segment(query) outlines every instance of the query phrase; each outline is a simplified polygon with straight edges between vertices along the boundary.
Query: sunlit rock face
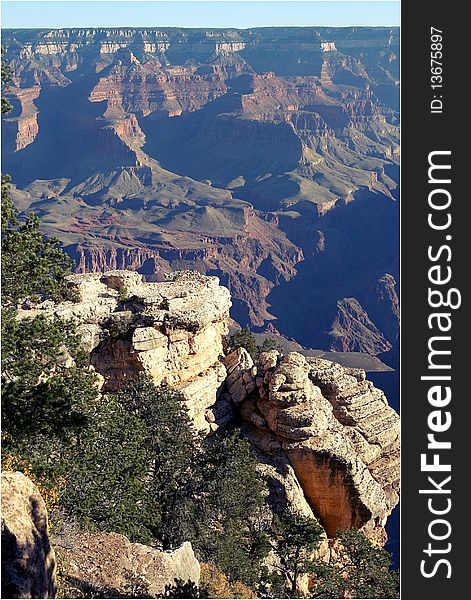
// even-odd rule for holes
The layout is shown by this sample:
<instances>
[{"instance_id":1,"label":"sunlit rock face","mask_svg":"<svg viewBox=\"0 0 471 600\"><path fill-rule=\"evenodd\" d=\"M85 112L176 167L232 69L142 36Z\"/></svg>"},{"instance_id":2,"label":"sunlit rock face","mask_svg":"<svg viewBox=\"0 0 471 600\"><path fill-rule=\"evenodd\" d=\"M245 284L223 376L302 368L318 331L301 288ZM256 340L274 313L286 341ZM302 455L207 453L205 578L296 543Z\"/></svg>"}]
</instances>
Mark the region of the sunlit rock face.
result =
<instances>
[{"instance_id":1,"label":"sunlit rock face","mask_svg":"<svg viewBox=\"0 0 471 600\"><path fill-rule=\"evenodd\" d=\"M267 479L269 490L268 502L275 513L288 508L319 519L328 537L335 537L337 530L360 529L377 544L385 544L385 522L399 500L399 416L389 405L384 393L367 380L364 370L345 368L333 362L292 352L283 355L275 349L253 358L243 347L224 355L224 338L227 333L231 300L228 290L220 284L218 278L204 276L196 272L175 272L163 282L146 282L135 271L117 271L68 276L68 284L76 293L76 301L57 304L47 301L40 305L20 309L18 319L39 314L75 321L85 350L89 353L92 367L100 375L104 392L116 391L140 373L147 373L157 385L164 382L182 391L190 418L197 429L209 434L243 419L242 433L255 448L260 469Z\"/></svg>"},{"instance_id":2,"label":"sunlit rock face","mask_svg":"<svg viewBox=\"0 0 471 600\"><path fill-rule=\"evenodd\" d=\"M276 351L261 353L257 365L251 364L241 350L226 358L237 377L228 382L228 390L246 422L246 436L267 456L287 459L301 488L303 497L323 525L329 537L335 537L337 530L360 529L374 541L381 544L386 541L384 526L389 515L399 499L399 416L388 404L383 392L366 380L365 372L359 369L346 369L330 361L314 358L307 358L295 352L283 357Z\"/></svg>"},{"instance_id":3,"label":"sunlit rock face","mask_svg":"<svg viewBox=\"0 0 471 600\"><path fill-rule=\"evenodd\" d=\"M230 304L229 290L219 285L217 277L207 277L195 272L175 273L164 282L147 283L142 281L142 276L132 271L109 271L109 272L69 276L69 285L78 292L79 300L51 306L49 302L32 309L20 311L20 317L42 314L75 321L82 336L84 348L90 353L91 365L104 378L103 391L117 391L131 378L141 373L149 374L157 385L164 382L181 390L187 402L189 414L197 428L209 431L219 427L212 409L226 375L226 370L221 360L223 353L223 337L227 332Z\"/></svg>"},{"instance_id":4,"label":"sunlit rock face","mask_svg":"<svg viewBox=\"0 0 471 600\"><path fill-rule=\"evenodd\" d=\"M3 598L55 598L57 593L56 566L55 554L50 544L47 509L43 499L36 485L21 472L1 472L2 514L1 532L2 552L2 581L1 585Z\"/></svg>"}]
</instances>

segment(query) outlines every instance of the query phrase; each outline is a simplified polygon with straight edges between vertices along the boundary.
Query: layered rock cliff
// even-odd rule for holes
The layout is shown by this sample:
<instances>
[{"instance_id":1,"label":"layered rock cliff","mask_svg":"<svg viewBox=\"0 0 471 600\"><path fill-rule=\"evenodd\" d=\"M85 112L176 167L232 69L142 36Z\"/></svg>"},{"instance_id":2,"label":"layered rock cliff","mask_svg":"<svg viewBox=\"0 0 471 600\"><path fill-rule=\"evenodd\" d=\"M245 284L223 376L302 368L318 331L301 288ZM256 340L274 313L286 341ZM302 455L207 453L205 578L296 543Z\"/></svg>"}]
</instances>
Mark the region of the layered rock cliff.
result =
<instances>
[{"instance_id":1,"label":"layered rock cliff","mask_svg":"<svg viewBox=\"0 0 471 600\"><path fill-rule=\"evenodd\" d=\"M37 308L20 310L19 318L40 314L75 321L83 340L83 347L89 353L92 367L103 377L103 391L115 391L125 384L127 380L142 372L149 374L157 385L164 382L181 390L187 400L189 414L197 428L208 432L218 427L217 416L223 418L224 410L214 406L227 372L219 359L223 354L223 337L227 332L230 303L229 290L220 286L217 278L203 276L196 272L176 272L164 282L144 283L140 274L128 271L109 271L109 272L70 276L68 284L78 292L79 302L67 302L55 306L47 302Z\"/></svg>"},{"instance_id":2,"label":"layered rock cliff","mask_svg":"<svg viewBox=\"0 0 471 600\"><path fill-rule=\"evenodd\" d=\"M94 369L101 375L103 392L117 390L130 378L141 372L149 374L156 383L166 382L182 391L194 426L208 434L242 416L244 423L243 432L256 449L260 467L270 487L269 502L276 513L289 506L303 514L318 517L329 537L335 537L338 529L358 528L380 545L386 541L384 526L388 516L398 501L399 471L399 419L382 392L366 379L365 372L358 369L346 369L333 362L318 358L307 358L294 351L283 356L277 351L263 352L255 362L243 347L225 356L223 338L228 330L230 295L217 279L194 272L177 272L163 282L144 282L139 274L127 270L69 276L69 285L78 292L79 300L55 305L49 302L19 312L19 318L40 314L75 320ZM319 551L324 556L328 551L326 540Z\"/></svg>"},{"instance_id":3,"label":"layered rock cliff","mask_svg":"<svg viewBox=\"0 0 471 600\"><path fill-rule=\"evenodd\" d=\"M3 166L17 184L12 197L23 212L34 211L43 217L44 233L59 236L81 272L130 267L152 277L185 267L221 277L233 296L232 316L243 325L249 323L263 331L272 321L280 332L307 346L344 351L354 349L378 355L397 343L394 294L386 293L378 304L362 296L387 274L398 280L399 30L394 28L318 28L310 27L210 30L172 28L24 30L6 30L2 39L15 74L9 94L15 110L3 119ZM296 317L286 301L287 296L297 305Z\"/></svg>"},{"instance_id":4,"label":"layered rock cliff","mask_svg":"<svg viewBox=\"0 0 471 600\"><path fill-rule=\"evenodd\" d=\"M399 417L388 404L383 392L366 380L364 371L357 369L346 369L333 362L316 358L306 358L295 351L283 357L276 351L262 353L256 366L244 350L240 350L225 358L229 373L226 383L229 395L246 422L246 436L270 459L284 457L292 467L309 505L322 522L329 537L335 537L336 531L354 528L360 529L377 543L384 543L386 539L384 528L387 518L398 501L399 471Z\"/></svg>"}]
</instances>

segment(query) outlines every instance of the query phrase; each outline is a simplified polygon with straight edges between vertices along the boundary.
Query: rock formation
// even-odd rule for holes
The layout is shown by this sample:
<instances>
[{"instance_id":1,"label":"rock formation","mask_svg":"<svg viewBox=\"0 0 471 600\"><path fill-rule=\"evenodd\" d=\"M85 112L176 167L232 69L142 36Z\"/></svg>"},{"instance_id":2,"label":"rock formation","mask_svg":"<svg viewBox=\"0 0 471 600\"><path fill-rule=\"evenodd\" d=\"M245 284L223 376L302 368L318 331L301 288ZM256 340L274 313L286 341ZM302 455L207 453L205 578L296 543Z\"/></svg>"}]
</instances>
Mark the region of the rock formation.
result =
<instances>
[{"instance_id":1,"label":"rock formation","mask_svg":"<svg viewBox=\"0 0 471 600\"><path fill-rule=\"evenodd\" d=\"M20 472L2 472L1 477L2 517L1 534L2 556L2 598L56 598L56 589L55 554L49 543L48 518L45 504L36 486Z\"/></svg>"},{"instance_id":2,"label":"rock formation","mask_svg":"<svg viewBox=\"0 0 471 600\"><path fill-rule=\"evenodd\" d=\"M203 276L195 272L174 273L164 282L144 283L140 274L128 271L108 271L110 272L68 276L69 285L78 292L79 302L67 302L55 306L48 302L32 309L20 310L19 318L39 314L75 321L82 336L84 348L90 353L92 366L104 379L104 391L116 391L130 378L142 372L149 374L157 385L164 382L181 390L187 401L189 414L197 428L208 432L217 428L219 418L224 422L225 415L230 408L216 402L218 394L227 373L220 359L223 354L222 340L227 331L230 303L229 291L220 286L217 278Z\"/></svg>"},{"instance_id":3,"label":"rock formation","mask_svg":"<svg viewBox=\"0 0 471 600\"><path fill-rule=\"evenodd\" d=\"M243 432L256 449L260 469L267 478L269 490L268 502L276 513L287 507L319 519L329 537L335 537L338 529L358 528L380 545L386 541L384 528L387 518L399 500L399 417L388 404L383 392L366 379L365 372L359 369L348 369L322 358L306 357L295 351L283 356L277 351L262 352L256 361L241 347L224 357L223 337L228 331L230 295L217 279L194 272L175 272L163 282L144 282L141 275L129 270L68 276L69 285L78 292L79 300L55 305L50 302L20 311L19 318L38 314L75 320L94 369L103 377L103 391L116 391L130 378L142 372L149 374L157 384L165 381L183 392L194 425L208 434L230 423L238 413L244 421ZM327 537L318 552L322 557L328 552Z\"/></svg>"},{"instance_id":4,"label":"rock formation","mask_svg":"<svg viewBox=\"0 0 471 600\"><path fill-rule=\"evenodd\" d=\"M133 587L138 587L142 597L155 597L165 592L166 585L175 585L175 578L186 582L190 580L199 586L200 578L200 565L189 542L184 542L181 547L171 552L160 551L152 547L130 542L125 536L114 533L83 533L73 536L68 542L67 548L61 551L67 568L66 577L69 585L76 587L84 584L97 592L104 591L108 594L112 591L121 595L115 597L124 597L131 592Z\"/></svg>"},{"instance_id":5,"label":"rock formation","mask_svg":"<svg viewBox=\"0 0 471 600\"><path fill-rule=\"evenodd\" d=\"M377 543L385 543L384 526L387 518L398 501L399 469L399 417L390 407L383 393L366 380L364 371L344 368L330 361L316 358L308 358L293 352L284 357L275 351L262 353L255 367L240 350L226 357L226 364L232 364L232 373L238 373L228 383L228 390L246 422L246 434L264 456L267 463L284 461L291 466L308 505L324 526L329 537L334 537L338 529L359 528ZM293 504L293 500L286 495L285 504Z\"/></svg>"}]
</instances>

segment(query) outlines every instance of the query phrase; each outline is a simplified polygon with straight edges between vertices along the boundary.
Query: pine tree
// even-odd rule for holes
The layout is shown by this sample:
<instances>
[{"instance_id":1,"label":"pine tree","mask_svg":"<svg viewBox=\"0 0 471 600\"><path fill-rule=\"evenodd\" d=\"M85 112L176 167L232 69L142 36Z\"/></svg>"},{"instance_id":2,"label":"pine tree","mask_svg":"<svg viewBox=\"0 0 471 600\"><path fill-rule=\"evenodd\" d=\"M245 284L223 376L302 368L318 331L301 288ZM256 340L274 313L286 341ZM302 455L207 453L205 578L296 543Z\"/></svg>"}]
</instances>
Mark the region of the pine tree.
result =
<instances>
[{"instance_id":1,"label":"pine tree","mask_svg":"<svg viewBox=\"0 0 471 600\"><path fill-rule=\"evenodd\" d=\"M302 515L290 510L286 510L280 515L275 517L273 524L274 541L273 549L279 560L278 570L286 579L289 586L287 591L296 598L300 579L304 575L312 571L314 564L312 556L322 540L323 529L314 519Z\"/></svg>"},{"instance_id":2,"label":"pine tree","mask_svg":"<svg viewBox=\"0 0 471 600\"><path fill-rule=\"evenodd\" d=\"M312 598L359 598L363 599L374 598L399 598L399 574L391 569L391 562L390 555L384 550L375 546L360 532L356 530L348 531L339 531L337 536L341 546L338 563L330 566L319 562L313 570L316 578L316 583L312 591Z\"/></svg>"},{"instance_id":3,"label":"pine tree","mask_svg":"<svg viewBox=\"0 0 471 600\"><path fill-rule=\"evenodd\" d=\"M196 493L199 486L199 475L195 469L201 450L201 439L190 422L182 394L166 385L156 386L148 376L142 375L128 383L126 387L117 394L117 399L130 413L138 416L145 424L147 431L144 443L148 473L147 493L148 501L141 518L144 526L166 549L178 547L183 541L194 538L195 519L197 498Z\"/></svg>"},{"instance_id":4,"label":"pine tree","mask_svg":"<svg viewBox=\"0 0 471 600\"><path fill-rule=\"evenodd\" d=\"M1 84L2 88L1 93L1 114L8 114L12 110L12 106L9 100L3 95L6 90L7 92L11 80L12 74L12 70L10 65L4 58L5 51L2 45L1 50Z\"/></svg>"},{"instance_id":5,"label":"pine tree","mask_svg":"<svg viewBox=\"0 0 471 600\"><path fill-rule=\"evenodd\" d=\"M2 176L2 241L2 454L14 465L24 465L48 489L60 490L59 505L82 524L128 532L142 498L142 483L145 479L145 463L141 448L146 426L114 402L99 395L94 374L89 371L87 361L80 349L80 340L73 323L54 318L42 317L17 319L18 303L27 302L31 306L45 299L60 300L73 298L67 286L66 278L72 267L72 262L61 248L58 240L45 238L41 233L39 219L31 213L22 220L12 201L9 176ZM11 77L11 68L2 58L2 87L7 87ZM2 113L8 113L12 106L2 97Z\"/></svg>"},{"instance_id":6,"label":"pine tree","mask_svg":"<svg viewBox=\"0 0 471 600\"><path fill-rule=\"evenodd\" d=\"M231 433L223 433L208 440L202 470L204 481L205 514L203 520L206 525L200 533L198 544L202 551L204 560L215 563L232 581L241 581L250 586L257 586L261 572L261 562L271 550L268 541L266 520L264 514L265 483L258 471L254 453L249 443L240 438L238 430Z\"/></svg>"},{"instance_id":7,"label":"pine tree","mask_svg":"<svg viewBox=\"0 0 471 600\"><path fill-rule=\"evenodd\" d=\"M258 350L256 342L256 339L249 326L247 325L243 330L237 331L229 338L228 351L231 352L241 347L245 348L249 353L255 361L258 354Z\"/></svg>"}]
</instances>

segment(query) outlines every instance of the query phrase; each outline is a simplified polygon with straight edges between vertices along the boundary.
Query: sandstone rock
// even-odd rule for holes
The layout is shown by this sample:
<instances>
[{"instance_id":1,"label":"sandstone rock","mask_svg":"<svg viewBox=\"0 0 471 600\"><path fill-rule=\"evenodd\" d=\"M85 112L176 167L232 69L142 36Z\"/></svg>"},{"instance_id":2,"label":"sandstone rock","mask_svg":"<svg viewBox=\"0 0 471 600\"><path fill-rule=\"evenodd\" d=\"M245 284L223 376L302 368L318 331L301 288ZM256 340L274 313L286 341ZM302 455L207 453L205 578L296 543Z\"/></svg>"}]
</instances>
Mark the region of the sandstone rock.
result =
<instances>
[{"instance_id":1,"label":"sandstone rock","mask_svg":"<svg viewBox=\"0 0 471 600\"><path fill-rule=\"evenodd\" d=\"M217 398L225 378L226 372L224 367L221 363L217 363L197 376L192 380L181 385L176 384L177 389L180 389L186 401L189 416L198 430L208 431L208 421L207 417L208 413L212 413L214 420L211 422L216 423L216 414L221 417L221 402L216 409ZM220 421L217 425L221 425Z\"/></svg>"},{"instance_id":2,"label":"sandstone rock","mask_svg":"<svg viewBox=\"0 0 471 600\"><path fill-rule=\"evenodd\" d=\"M302 512L307 508L319 517L329 537L335 536L337 529L360 528L375 541L384 540L384 523L398 500L399 470L399 417L389 406L383 393L366 380L365 372L359 369L346 369L325 359L307 358L295 351L283 356L277 351L263 352L255 365L249 353L242 347L223 358L222 335L226 333L230 300L227 290L219 286L219 279L190 272L179 272L162 282L145 283L139 274L118 271L102 274L74 275L69 280L81 299L75 303L68 302L57 306L46 303L36 308L20 311L20 317L39 313L75 319L84 333L91 355L92 368L104 379L104 390L115 390L140 372L149 373L156 383L166 382L181 390L194 426L209 434L232 421L235 407L247 424L248 437L264 459L287 502ZM273 469L279 474L284 470L286 476L275 478Z\"/></svg>"},{"instance_id":3,"label":"sandstone rock","mask_svg":"<svg viewBox=\"0 0 471 600\"><path fill-rule=\"evenodd\" d=\"M317 521L318 520L306 498L289 458L274 434L269 431L260 431L248 424L244 424L242 431L245 438L249 440L255 449L258 464L257 468L264 477L268 486L268 494L266 501L270 509L271 517L281 514L287 509ZM327 534L323 532L319 548L311 555L313 560L319 559L327 562L330 555ZM279 565L279 558L271 551L266 560L267 567L271 571L275 565ZM300 582L299 590L304 593L308 593L307 580Z\"/></svg>"},{"instance_id":4,"label":"sandstone rock","mask_svg":"<svg viewBox=\"0 0 471 600\"><path fill-rule=\"evenodd\" d=\"M278 351L274 350L270 350L272 351L262 352L259 356L258 361L262 369L266 371L275 367L276 367L278 360L281 355Z\"/></svg>"},{"instance_id":5,"label":"sandstone rock","mask_svg":"<svg viewBox=\"0 0 471 600\"><path fill-rule=\"evenodd\" d=\"M2 598L56 598L56 571L55 554L50 544L48 530L48 518L45 504L36 486L20 472L13 473L5 472L1 474L2 514L1 538L2 544Z\"/></svg>"},{"instance_id":6,"label":"sandstone rock","mask_svg":"<svg viewBox=\"0 0 471 600\"><path fill-rule=\"evenodd\" d=\"M320 519L329 537L334 537L338 529L361 528L373 541L385 540L384 527L387 517L397 502L399 422L398 416L388 405L383 393L366 380L364 372L357 369L346 369L327 360L311 358L307 359L299 353L289 353L286 357L262 355L256 380L258 394L244 400L240 408L242 417L251 427L251 435L258 449L277 443L293 469L308 505Z\"/></svg>"},{"instance_id":7,"label":"sandstone rock","mask_svg":"<svg viewBox=\"0 0 471 600\"><path fill-rule=\"evenodd\" d=\"M55 306L48 302L33 308L19 310L19 318L40 314L74 320L82 337L84 349L91 354L91 363L98 374L104 377L104 391L115 391L125 384L126 380L142 372L149 374L157 385L164 382L181 390L186 398L188 409L196 427L208 432L210 428L205 416L206 411L215 404L226 372L220 358L223 354L222 337L226 334L231 302L228 290L220 285L217 277L207 277L195 272L174 272L164 282L144 282L141 275L135 272L115 270L103 273L78 274L69 276L68 281L78 296L78 302L65 302ZM245 381L244 387L249 389L251 382Z\"/></svg>"},{"instance_id":8,"label":"sandstone rock","mask_svg":"<svg viewBox=\"0 0 471 600\"><path fill-rule=\"evenodd\" d=\"M224 362L227 372L226 387L233 403L237 406L251 393L255 390L256 384L255 385L256 369L252 358L245 348L238 348L224 358Z\"/></svg>"},{"instance_id":9,"label":"sandstone rock","mask_svg":"<svg viewBox=\"0 0 471 600\"><path fill-rule=\"evenodd\" d=\"M145 590L145 597L150 596L154 597L165 592L165 585L174 585L176 578L185 581L191 580L199 586L200 574L200 565L196 559L190 542L184 542L181 547L171 552L164 552L148 546L131 542L124 536L114 533L88 533L76 535L70 539L67 549L63 550L69 582L77 584L84 583L98 590L112 590L124 596L131 591L128 586L136 580Z\"/></svg>"},{"instance_id":10,"label":"sandstone rock","mask_svg":"<svg viewBox=\"0 0 471 600\"><path fill-rule=\"evenodd\" d=\"M350 437L358 455L367 466L372 475L382 486L385 491L388 509L392 510L399 500L400 456L400 421L398 415L389 405L383 392L374 387L372 383L366 380L364 372L360 370L345 369L338 364L312 357L309 361L311 367L310 378L321 389L323 394L331 403L337 420L345 426L345 433Z\"/></svg>"}]
</instances>

